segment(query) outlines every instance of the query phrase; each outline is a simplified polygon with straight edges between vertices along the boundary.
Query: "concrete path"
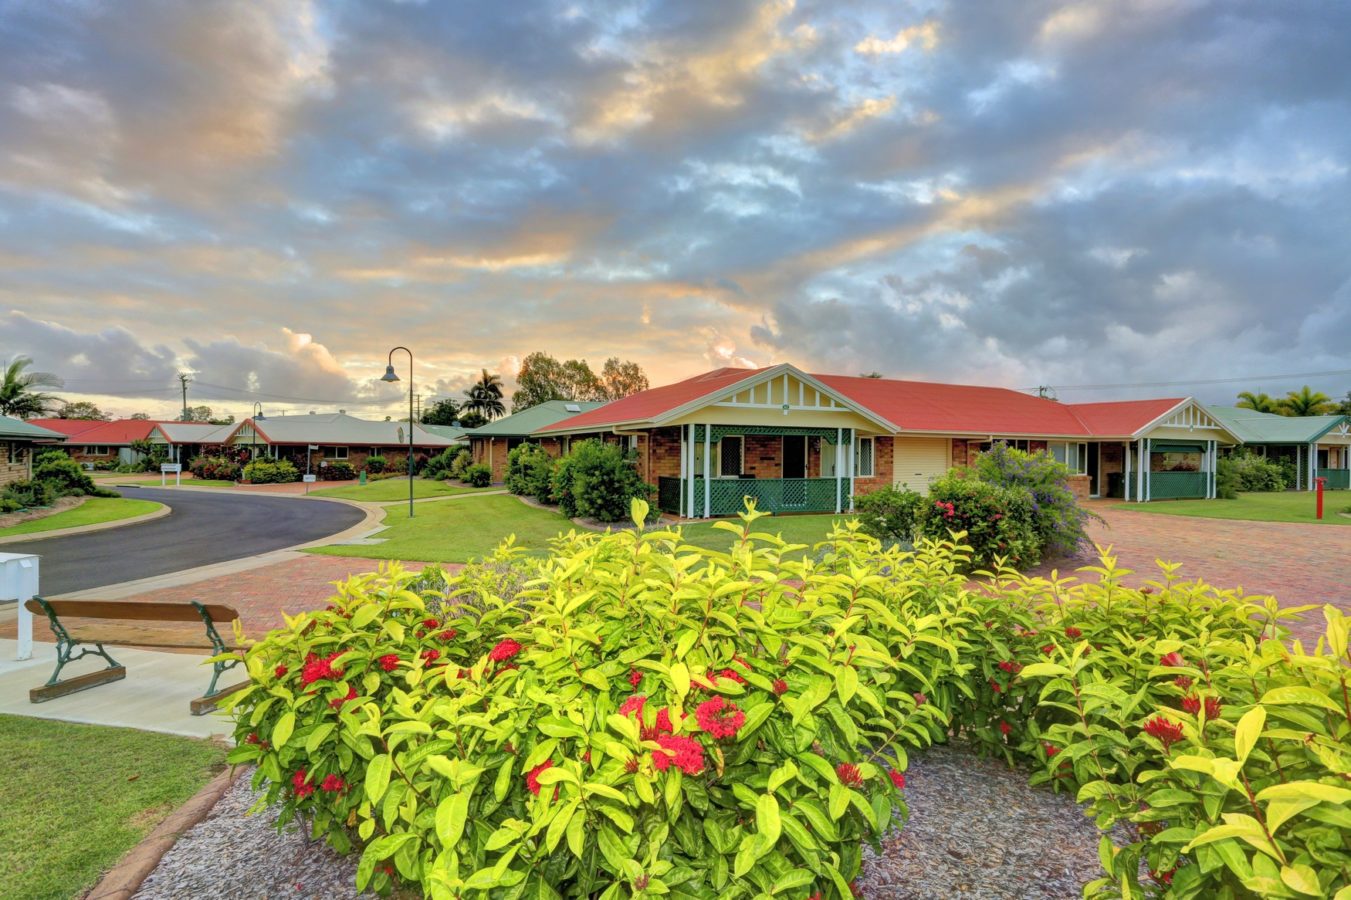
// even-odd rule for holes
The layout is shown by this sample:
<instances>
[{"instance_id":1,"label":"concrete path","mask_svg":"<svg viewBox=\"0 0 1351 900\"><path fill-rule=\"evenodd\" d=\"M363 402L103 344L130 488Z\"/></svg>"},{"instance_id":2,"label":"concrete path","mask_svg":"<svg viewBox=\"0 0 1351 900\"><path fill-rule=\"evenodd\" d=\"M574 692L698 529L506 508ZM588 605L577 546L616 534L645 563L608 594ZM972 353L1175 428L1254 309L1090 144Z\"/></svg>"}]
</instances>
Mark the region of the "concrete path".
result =
<instances>
[{"instance_id":1,"label":"concrete path","mask_svg":"<svg viewBox=\"0 0 1351 900\"><path fill-rule=\"evenodd\" d=\"M37 554L42 557L40 589L44 595L65 594L253 556L331 536L363 522L368 514L362 507L330 500L300 500L293 497L246 496L230 491L120 488L122 496L155 500L169 505L174 512L156 520L99 533L35 539L5 546L8 552Z\"/></svg>"},{"instance_id":2,"label":"concrete path","mask_svg":"<svg viewBox=\"0 0 1351 900\"><path fill-rule=\"evenodd\" d=\"M210 666L203 666L206 655L158 652L126 648L110 648L111 655L127 669L127 678L39 704L29 703L28 691L45 683L55 666L55 644L35 642L33 659L15 662L16 641L0 638L0 713L81 723L122 726L202 738L223 737L233 732L229 722L217 712L195 717L190 714L189 703L204 692L210 680ZM102 659L94 656L68 665L62 672L62 678L94 671L106 665ZM222 684L229 685L243 679L232 672L222 676Z\"/></svg>"}]
</instances>

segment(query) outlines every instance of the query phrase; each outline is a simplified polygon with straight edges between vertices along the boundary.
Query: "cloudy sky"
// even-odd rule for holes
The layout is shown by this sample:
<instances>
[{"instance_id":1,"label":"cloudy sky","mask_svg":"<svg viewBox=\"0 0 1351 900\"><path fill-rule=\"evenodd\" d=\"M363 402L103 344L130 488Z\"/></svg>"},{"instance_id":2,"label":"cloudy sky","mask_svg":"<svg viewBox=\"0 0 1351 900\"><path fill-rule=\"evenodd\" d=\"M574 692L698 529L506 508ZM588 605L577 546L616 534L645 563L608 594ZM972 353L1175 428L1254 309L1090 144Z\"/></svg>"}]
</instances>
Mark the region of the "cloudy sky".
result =
<instances>
[{"instance_id":1,"label":"cloudy sky","mask_svg":"<svg viewBox=\"0 0 1351 900\"><path fill-rule=\"evenodd\" d=\"M24 353L67 379L66 396L88 395L119 412L176 410L176 371L195 371L190 400L247 415L249 404L390 412L391 389L374 381L392 344L413 346L424 394L458 392L481 366L506 372L533 349L600 362L612 355L638 360L658 384L717 365L793 362L810 370L1023 386L1057 384L1063 399L1191 393L1220 400L1249 385L1282 392L1307 380L1336 395L1351 387L1351 374L1260 381L1256 376L1348 370L1351 341L1351 3L1162 0L997 3L812 0L392 2L388 0L0 0L0 357ZM1190 386L1080 389L1073 387L1186 380Z\"/></svg>"}]
</instances>

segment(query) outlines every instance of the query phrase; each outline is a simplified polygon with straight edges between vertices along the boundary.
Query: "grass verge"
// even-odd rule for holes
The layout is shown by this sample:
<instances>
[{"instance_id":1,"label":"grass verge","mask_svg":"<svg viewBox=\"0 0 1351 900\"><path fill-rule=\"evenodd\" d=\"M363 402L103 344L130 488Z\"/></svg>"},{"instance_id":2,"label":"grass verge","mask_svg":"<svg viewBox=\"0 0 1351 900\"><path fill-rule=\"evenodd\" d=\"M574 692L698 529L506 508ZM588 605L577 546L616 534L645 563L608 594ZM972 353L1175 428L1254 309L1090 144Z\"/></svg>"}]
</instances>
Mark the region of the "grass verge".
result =
<instances>
[{"instance_id":1,"label":"grass verge","mask_svg":"<svg viewBox=\"0 0 1351 900\"><path fill-rule=\"evenodd\" d=\"M0 537L37 533L101 523L139 516L152 512L163 504L147 500L120 498L102 498L92 497L74 509L0 529Z\"/></svg>"},{"instance_id":2,"label":"grass verge","mask_svg":"<svg viewBox=\"0 0 1351 900\"><path fill-rule=\"evenodd\" d=\"M1311 492L1297 492L1245 493L1234 499L1158 501L1142 504L1120 504L1112 508L1142 513L1238 520L1330 525L1351 525L1351 519L1338 514L1351 506L1351 491L1330 491L1324 493L1324 519L1315 518L1315 495Z\"/></svg>"},{"instance_id":3,"label":"grass verge","mask_svg":"<svg viewBox=\"0 0 1351 900\"><path fill-rule=\"evenodd\" d=\"M370 482L365 485L349 485L341 487L313 489L308 493L313 496L325 496L364 502L386 502L406 500L408 496L408 482L406 478L391 478ZM489 489L470 487L451 482L414 478L414 499L459 495L484 491Z\"/></svg>"},{"instance_id":4,"label":"grass verge","mask_svg":"<svg viewBox=\"0 0 1351 900\"><path fill-rule=\"evenodd\" d=\"M0 716L0 756L5 766L4 803L0 804L0 871L5 872L3 895L14 900L78 897L149 832L224 767L225 750L196 739L118 728L75 724L5 715Z\"/></svg>"},{"instance_id":5,"label":"grass verge","mask_svg":"<svg viewBox=\"0 0 1351 900\"><path fill-rule=\"evenodd\" d=\"M511 495L493 494L451 503L418 505L410 522L406 507L392 506L386 512L384 522L388 529L374 536L383 542L371 545L331 545L305 551L319 554L362 558L438 562L464 562L490 554L508 535L515 534L518 545L535 552L544 552L550 539L577 526L557 512L530 506ZM788 541L810 544L825 538L837 516L831 515L780 516L759 520L759 531L782 534ZM690 543L725 550L734 538L725 531L712 528L712 523L685 525L685 534Z\"/></svg>"}]
</instances>

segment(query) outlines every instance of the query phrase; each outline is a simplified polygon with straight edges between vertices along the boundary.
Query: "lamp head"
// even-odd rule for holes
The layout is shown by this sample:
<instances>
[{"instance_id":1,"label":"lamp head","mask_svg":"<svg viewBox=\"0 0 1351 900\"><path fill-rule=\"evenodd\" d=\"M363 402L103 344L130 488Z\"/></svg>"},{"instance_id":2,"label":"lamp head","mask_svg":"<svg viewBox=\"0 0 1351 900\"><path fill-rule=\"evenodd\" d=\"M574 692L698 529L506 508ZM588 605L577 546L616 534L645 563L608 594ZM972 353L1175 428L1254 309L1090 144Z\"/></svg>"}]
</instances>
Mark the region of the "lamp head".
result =
<instances>
[{"instance_id":1,"label":"lamp head","mask_svg":"<svg viewBox=\"0 0 1351 900\"><path fill-rule=\"evenodd\" d=\"M381 378L382 381L387 382L397 382L401 380L395 372L392 363L388 365L384 374Z\"/></svg>"}]
</instances>

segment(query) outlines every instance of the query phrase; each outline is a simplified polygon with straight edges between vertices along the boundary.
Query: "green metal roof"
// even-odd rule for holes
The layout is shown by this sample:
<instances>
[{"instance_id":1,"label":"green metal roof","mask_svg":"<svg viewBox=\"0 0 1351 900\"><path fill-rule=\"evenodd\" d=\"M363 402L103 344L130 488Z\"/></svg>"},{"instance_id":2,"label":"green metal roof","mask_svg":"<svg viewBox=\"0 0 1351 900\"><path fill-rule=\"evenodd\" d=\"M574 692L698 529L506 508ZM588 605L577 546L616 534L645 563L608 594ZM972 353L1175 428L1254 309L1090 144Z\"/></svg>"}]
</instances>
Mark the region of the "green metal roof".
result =
<instances>
[{"instance_id":1,"label":"green metal roof","mask_svg":"<svg viewBox=\"0 0 1351 900\"><path fill-rule=\"evenodd\" d=\"M470 437L527 437L547 426L587 411L603 406L605 402L561 400L545 402L467 432Z\"/></svg>"},{"instance_id":2,"label":"green metal roof","mask_svg":"<svg viewBox=\"0 0 1351 900\"><path fill-rule=\"evenodd\" d=\"M1316 440L1351 417L1340 415L1294 417L1260 412L1246 408L1222 406L1206 406L1207 411L1246 444L1306 444Z\"/></svg>"},{"instance_id":3,"label":"green metal roof","mask_svg":"<svg viewBox=\"0 0 1351 900\"><path fill-rule=\"evenodd\" d=\"M38 440L66 440L66 435L61 433L34 425L19 419L0 415L0 438L24 438Z\"/></svg>"},{"instance_id":4,"label":"green metal roof","mask_svg":"<svg viewBox=\"0 0 1351 900\"><path fill-rule=\"evenodd\" d=\"M421 423L418 426L423 430L433 434L441 436L454 442L467 442L467 430L459 426L437 425Z\"/></svg>"}]
</instances>

